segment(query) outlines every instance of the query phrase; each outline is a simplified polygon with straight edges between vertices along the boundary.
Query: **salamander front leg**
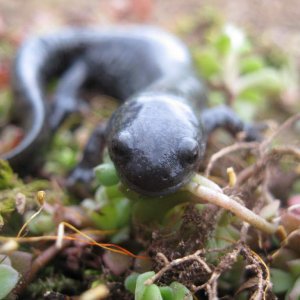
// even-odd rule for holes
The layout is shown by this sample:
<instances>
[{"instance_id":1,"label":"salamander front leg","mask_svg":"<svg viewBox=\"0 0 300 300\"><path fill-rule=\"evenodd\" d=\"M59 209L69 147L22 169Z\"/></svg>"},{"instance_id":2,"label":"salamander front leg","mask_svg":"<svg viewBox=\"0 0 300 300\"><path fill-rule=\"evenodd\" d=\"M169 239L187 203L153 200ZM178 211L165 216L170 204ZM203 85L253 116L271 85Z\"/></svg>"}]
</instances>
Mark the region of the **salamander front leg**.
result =
<instances>
[{"instance_id":1,"label":"salamander front leg","mask_svg":"<svg viewBox=\"0 0 300 300\"><path fill-rule=\"evenodd\" d=\"M201 119L207 134L209 134L213 131L218 128L223 128L230 132L233 136L240 132L245 132L245 140L249 141L260 140L261 136L259 131L259 127L244 123L235 113L230 107L224 105L220 105L215 107L204 110L201 115Z\"/></svg>"},{"instance_id":2,"label":"salamander front leg","mask_svg":"<svg viewBox=\"0 0 300 300\"><path fill-rule=\"evenodd\" d=\"M88 73L88 69L86 64L83 60L79 60L74 63L62 76L58 83L57 89L54 95L54 100L52 106L50 117L50 128L54 131L61 125L66 118L72 114L79 112L82 105L81 101L78 97L79 90L87 80Z\"/></svg>"},{"instance_id":3,"label":"salamander front leg","mask_svg":"<svg viewBox=\"0 0 300 300\"><path fill-rule=\"evenodd\" d=\"M106 124L102 123L96 127L89 139L87 144L83 152L81 160L78 164L73 170L69 176L67 180L67 186L73 190L79 191L78 189L87 191L90 186L92 180L94 176L93 169L95 167L102 162L103 154L104 149L106 141ZM82 187L79 187L79 183L81 183Z\"/></svg>"}]
</instances>

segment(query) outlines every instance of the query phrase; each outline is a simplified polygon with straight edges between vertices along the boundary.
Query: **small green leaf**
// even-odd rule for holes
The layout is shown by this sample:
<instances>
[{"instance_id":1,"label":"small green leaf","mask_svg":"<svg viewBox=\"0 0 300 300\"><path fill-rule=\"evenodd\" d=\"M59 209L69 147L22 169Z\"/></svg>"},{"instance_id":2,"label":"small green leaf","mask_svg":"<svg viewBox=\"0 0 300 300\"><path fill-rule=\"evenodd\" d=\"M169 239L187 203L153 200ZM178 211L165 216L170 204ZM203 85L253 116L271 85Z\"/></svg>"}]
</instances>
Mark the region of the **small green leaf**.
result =
<instances>
[{"instance_id":1,"label":"small green leaf","mask_svg":"<svg viewBox=\"0 0 300 300\"><path fill-rule=\"evenodd\" d=\"M265 96L262 91L257 89L254 87L255 88L250 88L242 91L239 95L239 98L235 101L247 102L248 105L250 103L256 106L258 106L262 103Z\"/></svg>"},{"instance_id":2,"label":"small green leaf","mask_svg":"<svg viewBox=\"0 0 300 300\"><path fill-rule=\"evenodd\" d=\"M246 74L242 76L241 77L238 84L238 89L239 93L240 93L245 90L253 87L261 89L266 92L277 92L281 90L282 88L282 79L280 74L276 69L268 68L264 68L260 70L255 72Z\"/></svg>"},{"instance_id":3,"label":"small green leaf","mask_svg":"<svg viewBox=\"0 0 300 300\"><path fill-rule=\"evenodd\" d=\"M251 73L262 69L263 67L264 69L264 62L262 58L258 56L250 56L252 57L247 57L242 60L240 66L240 73L242 74Z\"/></svg>"},{"instance_id":4,"label":"small green leaf","mask_svg":"<svg viewBox=\"0 0 300 300\"><path fill-rule=\"evenodd\" d=\"M101 186L99 186L96 191L95 196L95 200L99 206L99 208L101 208L109 202L109 196L107 194L107 187Z\"/></svg>"},{"instance_id":5,"label":"small green leaf","mask_svg":"<svg viewBox=\"0 0 300 300\"><path fill-rule=\"evenodd\" d=\"M275 294L283 293L290 289L293 285L294 280L291 274L287 272L283 271L279 269L272 268L270 269L271 275L271 280L273 284L273 290Z\"/></svg>"},{"instance_id":6,"label":"small green leaf","mask_svg":"<svg viewBox=\"0 0 300 300\"><path fill-rule=\"evenodd\" d=\"M158 286L154 284L152 284L146 287L144 292L142 298L139 299L143 300L163 300L163 299L161 295L160 290Z\"/></svg>"},{"instance_id":7,"label":"small green leaf","mask_svg":"<svg viewBox=\"0 0 300 300\"><path fill-rule=\"evenodd\" d=\"M69 147L65 147L59 151L59 155L55 156L57 157L57 162L63 166L64 168L68 169L72 167L73 167L76 162L76 152L72 149Z\"/></svg>"},{"instance_id":8,"label":"small green leaf","mask_svg":"<svg viewBox=\"0 0 300 300\"><path fill-rule=\"evenodd\" d=\"M137 279L139 275L138 273L134 273L130 274L125 280L125 283L124 284L126 289L132 293L134 293L135 292Z\"/></svg>"},{"instance_id":9,"label":"small green leaf","mask_svg":"<svg viewBox=\"0 0 300 300\"><path fill-rule=\"evenodd\" d=\"M48 233L54 230L55 228L54 220L53 219L52 215L49 214L45 212L42 212L33 219L31 221L28 225L28 229L34 234L39 234ZM35 213L32 211L28 211L25 215L25 219L27 220Z\"/></svg>"},{"instance_id":10,"label":"small green leaf","mask_svg":"<svg viewBox=\"0 0 300 300\"><path fill-rule=\"evenodd\" d=\"M291 300L299 300L300 298L300 278L298 278L294 284L292 288L288 293L286 299Z\"/></svg>"},{"instance_id":11,"label":"small green leaf","mask_svg":"<svg viewBox=\"0 0 300 300\"><path fill-rule=\"evenodd\" d=\"M115 199L113 200L118 202L115 205L115 207L117 215L117 227L120 228L129 224L131 211L131 202L126 198L118 198L120 199Z\"/></svg>"},{"instance_id":12,"label":"small green leaf","mask_svg":"<svg viewBox=\"0 0 300 300\"><path fill-rule=\"evenodd\" d=\"M163 299L164 300L171 300L175 299L172 297L174 296L173 289L171 287L167 286L161 286L163 287L159 287L161 295Z\"/></svg>"},{"instance_id":13,"label":"small green leaf","mask_svg":"<svg viewBox=\"0 0 300 300\"><path fill-rule=\"evenodd\" d=\"M105 163L96 167L94 170L96 178L99 184L106 186L109 186L117 184L119 181L118 174L117 176L116 170L113 164L111 163Z\"/></svg>"},{"instance_id":14,"label":"small green leaf","mask_svg":"<svg viewBox=\"0 0 300 300\"><path fill-rule=\"evenodd\" d=\"M194 52L194 57L196 65L200 73L204 78L208 79L220 73L221 67L217 56L214 51L208 50L206 50L202 51L198 50Z\"/></svg>"},{"instance_id":15,"label":"small green leaf","mask_svg":"<svg viewBox=\"0 0 300 300\"><path fill-rule=\"evenodd\" d=\"M0 159L0 190L2 189L9 188L14 186L16 182L15 181L15 176L10 166L7 161L3 160Z\"/></svg>"},{"instance_id":16,"label":"small green leaf","mask_svg":"<svg viewBox=\"0 0 300 300\"><path fill-rule=\"evenodd\" d=\"M293 259L295 260L291 260L286 262L288 267L291 272L291 274L295 277L299 277L300 275L300 259Z\"/></svg>"},{"instance_id":17,"label":"small green leaf","mask_svg":"<svg viewBox=\"0 0 300 300\"><path fill-rule=\"evenodd\" d=\"M17 271L15 269L8 265L1 264L0 267L0 299L5 299L5 298L12 290L16 285L17 284L19 279L19 275Z\"/></svg>"},{"instance_id":18,"label":"small green leaf","mask_svg":"<svg viewBox=\"0 0 300 300\"><path fill-rule=\"evenodd\" d=\"M102 207L107 204L107 203L113 199L118 198L123 198L124 196L124 195L120 190L118 185L115 185L111 186L100 186L97 190L95 194L95 199L100 207Z\"/></svg>"},{"instance_id":19,"label":"small green leaf","mask_svg":"<svg viewBox=\"0 0 300 300\"><path fill-rule=\"evenodd\" d=\"M109 186L105 187L107 196L110 199L124 197L124 194L122 193L121 192L118 185L112 185L114 186Z\"/></svg>"},{"instance_id":20,"label":"small green leaf","mask_svg":"<svg viewBox=\"0 0 300 300\"><path fill-rule=\"evenodd\" d=\"M101 208L100 212L92 212L90 217L95 224L96 227L99 228L106 230L116 229L117 227L117 212L113 205L106 205L105 207Z\"/></svg>"},{"instance_id":21,"label":"small green leaf","mask_svg":"<svg viewBox=\"0 0 300 300\"><path fill-rule=\"evenodd\" d=\"M150 278L156 273L152 271L150 271L139 275L136 282L135 296L135 300L144 300L143 297L145 290L147 286L143 283L148 279Z\"/></svg>"},{"instance_id":22,"label":"small green leaf","mask_svg":"<svg viewBox=\"0 0 300 300\"><path fill-rule=\"evenodd\" d=\"M131 210L131 203L128 199L123 197L124 198L113 198L108 201L100 208L99 212L94 212L96 211L91 212L91 218L97 227L107 230L121 228L127 225L129 222Z\"/></svg>"},{"instance_id":23,"label":"small green leaf","mask_svg":"<svg viewBox=\"0 0 300 300\"><path fill-rule=\"evenodd\" d=\"M185 286L178 282L173 282L170 286L173 290L174 298L171 300L192 300L193 298L192 294L189 290L189 289L185 287Z\"/></svg>"},{"instance_id":24,"label":"small green leaf","mask_svg":"<svg viewBox=\"0 0 300 300\"><path fill-rule=\"evenodd\" d=\"M14 211L15 207L15 203L14 199L13 199L7 198L9 199L2 200L0 203L0 213L4 214L9 213L13 211Z\"/></svg>"},{"instance_id":25,"label":"small green leaf","mask_svg":"<svg viewBox=\"0 0 300 300\"><path fill-rule=\"evenodd\" d=\"M214 44L215 47L220 54L223 55L227 54L230 51L231 47L231 41L229 37L225 34L221 34L216 40Z\"/></svg>"}]
</instances>

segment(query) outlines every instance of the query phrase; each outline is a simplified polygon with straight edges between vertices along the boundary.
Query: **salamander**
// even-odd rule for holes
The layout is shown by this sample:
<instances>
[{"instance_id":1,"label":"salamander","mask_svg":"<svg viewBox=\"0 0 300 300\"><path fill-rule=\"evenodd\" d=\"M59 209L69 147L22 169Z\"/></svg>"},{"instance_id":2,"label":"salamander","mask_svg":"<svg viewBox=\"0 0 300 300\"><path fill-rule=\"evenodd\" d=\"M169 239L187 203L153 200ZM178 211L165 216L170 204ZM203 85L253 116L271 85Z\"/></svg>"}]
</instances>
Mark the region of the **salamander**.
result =
<instances>
[{"instance_id":1,"label":"salamander","mask_svg":"<svg viewBox=\"0 0 300 300\"><path fill-rule=\"evenodd\" d=\"M47 146L52 134L70 114L78 112L83 103L79 95L82 90L96 87L100 93L111 96L119 100L121 104L106 124L99 124L89 139L80 161L69 177L70 184L80 181L89 182L93 176L93 168L101 162L103 149L107 144L109 154L123 183L136 192L150 196L163 195L173 192L186 183L198 168L204 154L207 137L216 127L224 127L233 134L246 130L250 140L252 134L228 106L206 107L206 89L201 79L196 75L190 53L185 45L176 37L157 28L141 27L96 29L86 28L75 28L65 29L55 33L31 38L22 45L17 54L13 70L13 78L12 82L15 100L12 111L12 120L24 128L26 135L19 145L3 156L17 171L40 166L43 149ZM56 78L58 82L51 101L47 101L47 85Z\"/></svg>"}]
</instances>

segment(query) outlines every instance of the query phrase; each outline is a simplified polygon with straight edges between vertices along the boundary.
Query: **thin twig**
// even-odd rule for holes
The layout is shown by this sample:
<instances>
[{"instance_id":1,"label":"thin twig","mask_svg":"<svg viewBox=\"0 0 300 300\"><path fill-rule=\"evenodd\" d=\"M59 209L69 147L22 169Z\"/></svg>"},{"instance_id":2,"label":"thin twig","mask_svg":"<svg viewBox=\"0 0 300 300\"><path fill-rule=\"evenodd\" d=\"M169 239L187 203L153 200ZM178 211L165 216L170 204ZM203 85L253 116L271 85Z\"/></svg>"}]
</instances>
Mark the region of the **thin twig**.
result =
<instances>
[{"instance_id":1,"label":"thin twig","mask_svg":"<svg viewBox=\"0 0 300 300\"><path fill-rule=\"evenodd\" d=\"M274 139L285 130L286 130L299 120L300 120L300 114L296 114L290 118L285 122L268 138L261 143L259 147L259 153L260 157L255 164L248 167L239 173L237 180L237 186L242 184L251 177L265 171L268 163L272 162L277 155L277 159L281 158L284 155L292 155L298 159L300 155L298 147L291 146L275 147L268 151L268 148Z\"/></svg>"},{"instance_id":2,"label":"thin twig","mask_svg":"<svg viewBox=\"0 0 300 300\"><path fill-rule=\"evenodd\" d=\"M279 146L272 148L268 154L269 159L271 160L275 155L276 159L280 159L282 156L289 155L293 156L297 159L300 159L300 151L299 147L291 146Z\"/></svg>"},{"instance_id":3,"label":"thin twig","mask_svg":"<svg viewBox=\"0 0 300 300\"><path fill-rule=\"evenodd\" d=\"M226 155L230 154L230 153L244 149L254 149L259 147L259 143L255 142L248 142L250 143L243 142L239 142L223 148L217 152L212 155L208 163L207 167L205 171L205 175L207 178L210 174L213 167L217 160L218 160Z\"/></svg>"},{"instance_id":4,"label":"thin twig","mask_svg":"<svg viewBox=\"0 0 300 300\"><path fill-rule=\"evenodd\" d=\"M241 252L247 261L249 262L251 266L256 266L252 268L256 271L258 281L257 285L257 289L254 293L250 299L255 300L263 300L267 299L266 295L271 286L270 275L269 269L265 263L259 255L248 247L249 246L244 245Z\"/></svg>"},{"instance_id":5,"label":"thin twig","mask_svg":"<svg viewBox=\"0 0 300 300\"><path fill-rule=\"evenodd\" d=\"M202 289L204 289L207 291L209 300L214 300L218 299L217 292L217 283L218 279L224 271L231 267L236 261L239 254L240 254L242 247L243 244L239 242L235 246L232 251L224 255L221 259L218 265L213 272L210 277L208 281L200 286L196 287L194 287L194 292L196 292Z\"/></svg>"},{"instance_id":6,"label":"thin twig","mask_svg":"<svg viewBox=\"0 0 300 300\"><path fill-rule=\"evenodd\" d=\"M156 254L157 258L158 258L162 261L165 266L169 264L169 260L167 258L163 253L159 252L158 254L157 252L157 256Z\"/></svg>"},{"instance_id":7,"label":"thin twig","mask_svg":"<svg viewBox=\"0 0 300 300\"><path fill-rule=\"evenodd\" d=\"M203 252L202 250L197 250L194 254L188 255L181 258L179 258L169 262L167 258L161 253L158 253L157 256L165 262L167 262L167 263L163 268L150 278L143 283L146 285L150 285L154 283L156 281L165 273L174 267L189 261L197 261L203 268L207 273L211 273L212 271L210 267L207 264L200 256Z\"/></svg>"},{"instance_id":8,"label":"thin twig","mask_svg":"<svg viewBox=\"0 0 300 300\"><path fill-rule=\"evenodd\" d=\"M272 135L260 144L260 150L262 153L266 151L267 148L274 139L285 130L290 127L296 122L299 120L300 120L300 114L296 114L284 122Z\"/></svg>"},{"instance_id":9,"label":"thin twig","mask_svg":"<svg viewBox=\"0 0 300 300\"><path fill-rule=\"evenodd\" d=\"M300 150L298 147L292 146L279 146L272 148L270 151L266 152L259 158L255 164L248 167L242 171L238 174L237 179L236 185L241 185L255 174L255 178L261 178L258 176L257 175L267 171L267 166L275 161L277 161L283 157L284 156L290 155L295 157L296 159L300 160ZM257 184L255 185L258 185L258 181Z\"/></svg>"}]
</instances>

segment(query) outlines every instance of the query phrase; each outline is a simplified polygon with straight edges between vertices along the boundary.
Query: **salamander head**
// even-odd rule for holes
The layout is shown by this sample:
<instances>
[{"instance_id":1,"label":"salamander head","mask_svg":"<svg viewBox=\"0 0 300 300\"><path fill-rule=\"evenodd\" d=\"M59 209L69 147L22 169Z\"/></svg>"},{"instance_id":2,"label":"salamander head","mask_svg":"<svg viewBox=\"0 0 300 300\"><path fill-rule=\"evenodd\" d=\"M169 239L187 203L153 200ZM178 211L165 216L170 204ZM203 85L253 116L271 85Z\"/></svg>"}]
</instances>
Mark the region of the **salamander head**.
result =
<instances>
[{"instance_id":1,"label":"salamander head","mask_svg":"<svg viewBox=\"0 0 300 300\"><path fill-rule=\"evenodd\" d=\"M205 145L202 129L191 109L186 105L176 99L170 99L165 96L161 96L151 100L144 96L141 98L128 101L116 111L110 122L108 138L108 145L110 157L113 161L121 179L129 188L144 195L155 196L163 195L174 192L189 180L195 170L196 171L203 156Z\"/></svg>"}]
</instances>

